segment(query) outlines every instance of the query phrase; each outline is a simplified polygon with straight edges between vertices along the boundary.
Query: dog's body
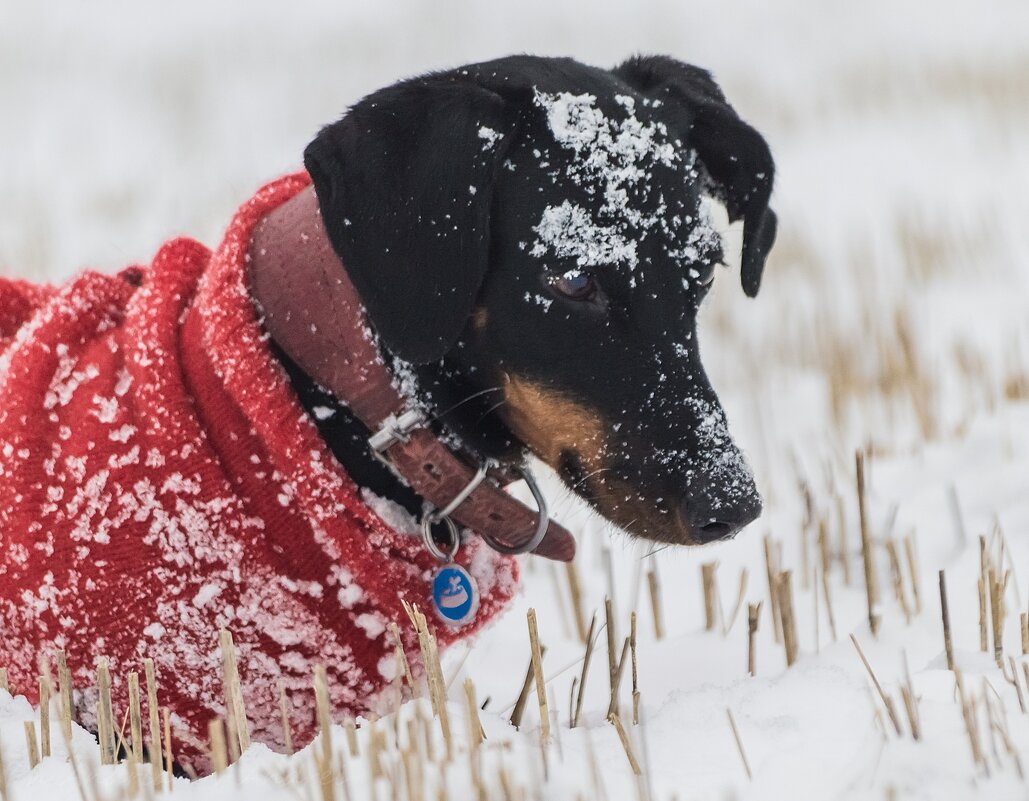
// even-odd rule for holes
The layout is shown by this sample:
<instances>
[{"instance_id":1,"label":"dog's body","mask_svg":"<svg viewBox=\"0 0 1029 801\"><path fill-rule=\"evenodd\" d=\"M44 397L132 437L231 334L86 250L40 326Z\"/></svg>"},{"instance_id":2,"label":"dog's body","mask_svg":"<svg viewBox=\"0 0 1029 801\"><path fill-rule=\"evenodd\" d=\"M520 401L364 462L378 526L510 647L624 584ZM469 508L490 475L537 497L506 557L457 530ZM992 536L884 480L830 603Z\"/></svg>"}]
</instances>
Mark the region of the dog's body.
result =
<instances>
[{"instance_id":1,"label":"dog's body","mask_svg":"<svg viewBox=\"0 0 1029 801\"><path fill-rule=\"evenodd\" d=\"M241 209L215 253L188 239L165 244L148 267L113 276L85 273L57 292L0 281L1 359L6 370L0 426L0 657L19 693L34 687L39 656L65 649L77 688L94 687L96 657L110 658L117 709L126 708L125 674L154 657L161 686L161 703L172 708L178 758L203 770L207 721L224 711L217 632L226 627L234 633L252 734L259 741L282 745L277 687L283 686L293 708L293 734L299 746L316 733L311 681L314 665L325 665L334 707L340 715L383 713L399 700L391 624L399 625L413 658L417 651L400 598L428 609L431 601L427 577L435 564L406 515L361 492L325 446L268 346L247 294L244 259L252 228L263 216L310 186L306 174L274 181ZM462 630L439 628L441 646L471 633L505 606L514 593L518 565L471 539L457 558L476 577L481 597L476 624ZM78 699L78 719L93 727L96 697L88 692Z\"/></svg>"},{"instance_id":2,"label":"dog's body","mask_svg":"<svg viewBox=\"0 0 1029 801\"><path fill-rule=\"evenodd\" d=\"M432 561L405 529L424 504L414 487L368 453L369 429L310 357L309 306L332 308L334 282L298 287L253 244L254 227L304 190L306 175L270 184L242 209L213 257L197 244L179 240L161 251L151 268L108 278L86 274L60 293L12 283L0 287L4 408L0 418L0 654L24 688L35 674L37 657L56 647L68 649L80 680L90 675L96 656L117 656L117 671L136 669L142 656L167 657L162 672L179 725L201 740L208 717L221 711L214 633L222 625L235 628L255 735L278 744L277 681L294 693L302 740L314 730L307 678L314 661L329 662L336 707L354 714L369 710L397 675L386 626L403 621L398 595L424 600ZM565 60L516 57L404 82L368 97L313 141L305 156L328 239L365 307L377 347L437 436L470 462L518 463L530 449L601 513L634 535L689 544L731 536L760 512L756 490L699 361L694 317L723 252L706 210L707 195L724 203L731 219L744 219L743 284L754 295L776 223L767 205L774 169L765 142L736 116L706 72L668 59L635 59L610 72ZM458 558L480 581L480 625L501 608L514 590L515 564L474 540L463 543Z\"/></svg>"}]
</instances>

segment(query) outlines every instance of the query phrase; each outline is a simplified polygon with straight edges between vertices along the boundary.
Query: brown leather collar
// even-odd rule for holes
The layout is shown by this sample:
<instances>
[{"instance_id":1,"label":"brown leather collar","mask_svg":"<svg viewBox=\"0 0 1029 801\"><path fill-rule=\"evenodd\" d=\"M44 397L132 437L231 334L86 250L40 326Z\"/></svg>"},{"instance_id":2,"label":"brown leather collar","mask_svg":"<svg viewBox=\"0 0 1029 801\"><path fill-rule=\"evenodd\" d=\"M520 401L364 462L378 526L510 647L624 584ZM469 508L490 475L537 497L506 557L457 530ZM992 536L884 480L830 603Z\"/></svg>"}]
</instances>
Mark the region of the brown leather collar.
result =
<instances>
[{"instance_id":1,"label":"brown leather collar","mask_svg":"<svg viewBox=\"0 0 1029 801\"><path fill-rule=\"evenodd\" d=\"M309 187L265 217L255 229L247 256L252 283L265 313L264 325L277 343L309 376L347 405L372 433L378 453L415 492L437 509L444 509L472 480L477 470L446 446L427 426L419 425L406 432L404 424L418 417L398 388L398 380L387 368L366 320L364 307L327 237L314 190ZM495 468L450 515L454 521L499 544L501 550L520 549L536 534L538 515L504 491L501 485L516 479L513 473ZM565 528L551 520L534 553L553 559L570 562L575 552L575 541Z\"/></svg>"}]
</instances>

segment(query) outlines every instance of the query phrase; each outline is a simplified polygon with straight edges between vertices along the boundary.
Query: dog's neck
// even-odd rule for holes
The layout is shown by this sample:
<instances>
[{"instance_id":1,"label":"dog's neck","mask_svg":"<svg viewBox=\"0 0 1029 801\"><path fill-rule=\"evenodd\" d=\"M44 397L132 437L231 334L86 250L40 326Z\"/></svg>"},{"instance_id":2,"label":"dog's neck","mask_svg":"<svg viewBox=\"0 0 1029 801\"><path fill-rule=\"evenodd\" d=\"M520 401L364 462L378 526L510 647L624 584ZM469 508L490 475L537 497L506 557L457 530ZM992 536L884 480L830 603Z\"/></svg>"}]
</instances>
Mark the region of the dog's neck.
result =
<instances>
[{"instance_id":1,"label":"dog's neck","mask_svg":"<svg viewBox=\"0 0 1029 801\"><path fill-rule=\"evenodd\" d=\"M276 227L301 228L317 258L284 261L270 256L257 238L251 245L247 258L250 293L263 317L263 324L271 338L272 350L285 369L300 402L314 422L327 445L357 485L399 504L413 515L421 514L421 498L370 453L368 447L369 430L346 405L340 402L330 389L337 384L337 371L346 367L346 361L340 358L338 337L334 337L334 319L339 310L338 283L330 268L342 270L320 223L318 203L313 191L305 190L271 214L264 222L266 235L274 235Z\"/></svg>"},{"instance_id":2,"label":"dog's neck","mask_svg":"<svg viewBox=\"0 0 1029 801\"><path fill-rule=\"evenodd\" d=\"M414 516L420 514L423 500L436 509L449 508L454 522L488 537L491 547L506 553L532 552L566 562L574 556L575 542L569 532L553 520L532 510L505 492L502 487L523 474L520 467L479 461L489 451L470 454L463 433L488 428L468 421L466 400L480 400L481 391L470 394L460 370L450 371L446 359L417 371L418 400L407 395L386 365L393 361L370 330L362 301L326 235L315 194L308 188L269 213L254 228L246 256L251 294L262 312L264 325L302 403L335 456L358 486L399 504ZM433 402L424 408L422 395L444 404L442 416ZM396 474L372 455L371 446L389 462ZM444 423L450 436L444 436L442 417L460 410Z\"/></svg>"}]
</instances>

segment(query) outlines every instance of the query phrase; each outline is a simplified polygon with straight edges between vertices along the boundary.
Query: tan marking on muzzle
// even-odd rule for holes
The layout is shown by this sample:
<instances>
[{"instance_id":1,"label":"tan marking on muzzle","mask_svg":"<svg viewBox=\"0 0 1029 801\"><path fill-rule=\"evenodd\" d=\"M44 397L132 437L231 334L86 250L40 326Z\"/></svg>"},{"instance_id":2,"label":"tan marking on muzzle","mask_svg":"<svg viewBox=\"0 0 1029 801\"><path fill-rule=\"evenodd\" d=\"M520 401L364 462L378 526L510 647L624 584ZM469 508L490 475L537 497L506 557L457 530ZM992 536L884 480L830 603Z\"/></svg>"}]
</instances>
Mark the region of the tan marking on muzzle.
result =
<instances>
[{"instance_id":1,"label":"tan marking on muzzle","mask_svg":"<svg viewBox=\"0 0 1029 801\"><path fill-rule=\"evenodd\" d=\"M605 440L609 427L607 421L597 412L537 383L510 374L504 386L505 404L499 408L507 425L541 459L556 470L559 466L562 450L571 449L577 453L587 473L584 490L595 497L594 505L602 515L633 535L660 542L693 544L690 534L683 530L676 515L658 508L654 502L640 498L640 488L607 472Z\"/></svg>"},{"instance_id":2,"label":"tan marking on muzzle","mask_svg":"<svg viewBox=\"0 0 1029 801\"><path fill-rule=\"evenodd\" d=\"M504 386L505 404L501 408L506 424L541 459L557 470L562 450L571 449L577 452L587 470L597 470L603 467L604 436L608 426L597 412L539 384L512 375Z\"/></svg>"},{"instance_id":3,"label":"tan marking on muzzle","mask_svg":"<svg viewBox=\"0 0 1029 801\"><path fill-rule=\"evenodd\" d=\"M602 483L595 505L604 517L632 536L657 542L684 545L701 544L681 524L677 515L666 507L662 510L656 502L640 497L639 488L626 481L606 474L596 483Z\"/></svg>"}]
</instances>

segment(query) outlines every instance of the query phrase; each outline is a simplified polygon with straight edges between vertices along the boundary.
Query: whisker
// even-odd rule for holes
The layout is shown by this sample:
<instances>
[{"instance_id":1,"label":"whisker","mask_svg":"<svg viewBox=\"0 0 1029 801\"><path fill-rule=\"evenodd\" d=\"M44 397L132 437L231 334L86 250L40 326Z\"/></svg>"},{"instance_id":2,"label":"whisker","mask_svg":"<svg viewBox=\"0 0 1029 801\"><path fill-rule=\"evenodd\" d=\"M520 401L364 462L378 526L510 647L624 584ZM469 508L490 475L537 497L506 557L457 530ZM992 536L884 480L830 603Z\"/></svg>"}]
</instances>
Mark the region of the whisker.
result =
<instances>
[{"instance_id":1,"label":"whisker","mask_svg":"<svg viewBox=\"0 0 1029 801\"><path fill-rule=\"evenodd\" d=\"M442 419L445 415L449 414L466 403L476 398L489 393L499 391L503 388L500 386L489 387L471 394L454 404L450 407L432 417L429 422L436 422Z\"/></svg>"},{"instance_id":2,"label":"whisker","mask_svg":"<svg viewBox=\"0 0 1029 801\"><path fill-rule=\"evenodd\" d=\"M578 480L572 484L570 488L574 489L585 483L585 481L594 476L604 472L608 472L614 469L610 467L602 467L583 476Z\"/></svg>"},{"instance_id":3,"label":"whisker","mask_svg":"<svg viewBox=\"0 0 1029 801\"><path fill-rule=\"evenodd\" d=\"M482 414L477 422L478 423L482 422L488 415L508 402L509 401L505 398L490 407Z\"/></svg>"}]
</instances>

